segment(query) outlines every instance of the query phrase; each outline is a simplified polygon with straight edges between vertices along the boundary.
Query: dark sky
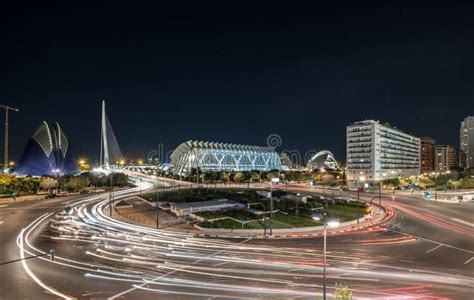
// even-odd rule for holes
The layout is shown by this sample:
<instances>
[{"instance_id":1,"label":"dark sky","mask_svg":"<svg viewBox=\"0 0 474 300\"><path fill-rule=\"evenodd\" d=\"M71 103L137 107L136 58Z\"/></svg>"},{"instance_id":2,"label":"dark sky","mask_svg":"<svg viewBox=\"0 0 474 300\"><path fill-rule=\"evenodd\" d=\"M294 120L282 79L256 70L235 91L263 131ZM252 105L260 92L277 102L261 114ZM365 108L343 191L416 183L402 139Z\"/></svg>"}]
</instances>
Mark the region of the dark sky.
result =
<instances>
[{"instance_id":1,"label":"dark sky","mask_svg":"<svg viewBox=\"0 0 474 300\"><path fill-rule=\"evenodd\" d=\"M214 3L202 1L148 1L147 5L134 1L112 1L92 6L76 6L64 0L58 3L9 1L1 6L0 31L2 39L0 50L0 102L18 107L22 111L11 115L11 156L17 160L28 138L43 120L60 122L77 153L96 159L99 152L100 100L107 99L109 116L124 153L129 157L142 156L162 143L167 151L188 139L201 139L248 144L265 145L267 136L274 133L281 136L283 143L279 150L329 149L340 159L345 158L345 125L365 118L382 120L420 136L433 136L439 143L459 146L459 125L464 116L474 115L474 3L445 1L443 5L432 6L441 1L377 1L371 2L311 1L305 6L297 1L275 2L252 1L249 5L241 1L221 1Z\"/></svg>"}]
</instances>

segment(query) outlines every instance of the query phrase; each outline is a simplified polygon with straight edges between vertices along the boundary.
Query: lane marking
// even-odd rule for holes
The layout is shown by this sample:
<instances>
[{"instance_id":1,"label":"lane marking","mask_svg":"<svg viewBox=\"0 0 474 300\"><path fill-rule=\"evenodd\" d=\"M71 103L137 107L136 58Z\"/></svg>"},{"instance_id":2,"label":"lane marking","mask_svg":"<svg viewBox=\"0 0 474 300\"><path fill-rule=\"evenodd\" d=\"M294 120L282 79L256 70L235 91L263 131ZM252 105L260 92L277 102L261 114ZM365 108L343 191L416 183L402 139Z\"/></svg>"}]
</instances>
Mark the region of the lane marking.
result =
<instances>
[{"instance_id":1,"label":"lane marking","mask_svg":"<svg viewBox=\"0 0 474 300\"><path fill-rule=\"evenodd\" d=\"M206 258L212 257L232 249L234 247L245 243L253 239L250 237L238 243L232 244L205 257L197 260L189 264L182 267L169 272L155 278L155 279L151 280L151 282L155 282L159 280L160 278L167 277L172 274L180 271L185 269L189 266L191 266L197 264ZM137 289L147 289L145 286L151 283L145 282L139 285L134 285L130 288L126 290L114 295L107 298L109 300L111 300L116 299L125 295Z\"/></svg>"},{"instance_id":2,"label":"lane marking","mask_svg":"<svg viewBox=\"0 0 474 300\"><path fill-rule=\"evenodd\" d=\"M464 263L464 264L468 264L470 261L474 260L474 257L471 257L471 258Z\"/></svg>"},{"instance_id":3,"label":"lane marking","mask_svg":"<svg viewBox=\"0 0 474 300\"><path fill-rule=\"evenodd\" d=\"M451 220L455 221L462 224L472 227L474 227L474 224L472 223L467 222L456 218L451 218Z\"/></svg>"},{"instance_id":4,"label":"lane marking","mask_svg":"<svg viewBox=\"0 0 474 300\"><path fill-rule=\"evenodd\" d=\"M33 223L38 221L38 224L50 215L45 214L44 216L37 219L27 227L22 229L20 234L17 238L17 241L19 238L20 255L21 261L23 268L33 281L34 281L41 287L47 291L61 298L66 299L71 299L72 300L73 298L58 291L42 282L31 270L27 264L25 260L25 257L24 252L25 254L24 245L24 234L28 227Z\"/></svg>"},{"instance_id":5,"label":"lane marking","mask_svg":"<svg viewBox=\"0 0 474 300\"><path fill-rule=\"evenodd\" d=\"M437 249L443 246L444 245L440 244L439 245L431 249L426 251L425 253L429 253L436 250Z\"/></svg>"}]
</instances>

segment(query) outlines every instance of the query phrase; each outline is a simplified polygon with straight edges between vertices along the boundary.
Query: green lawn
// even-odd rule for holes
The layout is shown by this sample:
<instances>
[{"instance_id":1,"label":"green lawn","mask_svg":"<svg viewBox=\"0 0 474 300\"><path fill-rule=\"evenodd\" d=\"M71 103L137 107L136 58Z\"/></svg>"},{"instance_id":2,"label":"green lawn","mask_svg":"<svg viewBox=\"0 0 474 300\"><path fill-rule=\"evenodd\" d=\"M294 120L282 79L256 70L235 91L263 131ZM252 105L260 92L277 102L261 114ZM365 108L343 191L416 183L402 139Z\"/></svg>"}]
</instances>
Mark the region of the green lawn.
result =
<instances>
[{"instance_id":1,"label":"green lawn","mask_svg":"<svg viewBox=\"0 0 474 300\"><path fill-rule=\"evenodd\" d=\"M325 200L319 198L315 196L306 203L298 203L299 215L295 216L296 208L296 204L293 200L277 199L275 192L274 197L274 209L288 214L276 213L274 217L275 228L302 227L317 226L322 224L311 219L315 208L323 208L331 218L337 218L342 222L353 220L361 217L367 213L367 205L363 203L352 202L348 203L338 200ZM209 189L188 189L190 190L172 191L167 191L159 193L159 200L166 202L192 202L213 200L221 198L237 201L244 203L262 203L258 205L252 205L252 208L260 210L267 210L270 204L269 200L257 194L257 190L239 189L219 189L215 190ZM206 219L214 219L227 216L239 220L253 220L261 217L245 211L233 210L234 211L214 212L201 212L196 214ZM241 228L238 222L231 220L221 220L213 223L202 225L212 228ZM262 228L262 225L257 222L246 223L244 227L249 229ZM156 193L142 194L142 198L152 201L156 201ZM280 190L281 195L287 193Z\"/></svg>"},{"instance_id":2,"label":"green lawn","mask_svg":"<svg viewBox=\"0 0 474 300\"><path fill-rule=\"evenodd\" d=\"M125 206L130 206L130 204L124 200L122 200L115 204L116 207Z\"/></svg>"},{"instance_id":3,"label":"green lawn","mask_svg":"<svg viewBox=\"0 0 474 300\"><path fill-rule=\"evenodd\" d=\"M210 228L215 228L236 229L242 229L241 224L233 220L229 219L222 219L224 220L220 220L212 222L205 222L200 224L201 227ZM246 229L263 229L264 228L261 222L257 221L253 221L246 223L243 228ZM277 228L292 228L288 224L282 223L278 221L274 220L273 219L273 223L272 227L276 229ZM267 229L269 226L269 220L267 220Z\"/></svg>"},{"instance_id":4,"label":"green lawn","mask_svg":"<svg viewBox=\"0 0 474 300\"><path fill-rule=\"evenodd\" d=\"M260 218L249 212L238 210L233 210L229 211L209 212L200 212L195 214L197 215L207 219L212 219L224 217L230 217L239 220L245 220L245 221Z\"/></svg>"},{"instance_id":5,"label":"green lawn","mask_svg":"<svg viewBox=\"0 0 474 300\"><path fill-rule=\"evenodd\" d=\"M280 214L282 213L275 213L273 219L276 221L287 224L291 227L305 227L318 226L322 224L311 219L290 215Z\"/></svg>"}]
</instances>

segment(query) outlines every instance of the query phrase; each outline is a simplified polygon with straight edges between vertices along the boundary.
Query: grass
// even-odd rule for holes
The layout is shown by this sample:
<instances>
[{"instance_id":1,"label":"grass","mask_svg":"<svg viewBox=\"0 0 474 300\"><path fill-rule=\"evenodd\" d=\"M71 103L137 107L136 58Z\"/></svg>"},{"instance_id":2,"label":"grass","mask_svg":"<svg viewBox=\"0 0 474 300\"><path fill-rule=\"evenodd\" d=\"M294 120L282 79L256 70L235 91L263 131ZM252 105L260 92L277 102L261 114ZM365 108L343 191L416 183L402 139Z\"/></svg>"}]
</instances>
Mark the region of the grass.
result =
<instances>
[{"instance_id":1,"label":"grass","mask_svg":"<svg viewBox=\"0 0 474 300\"><path fill-rule=\"evenodd\" d=\"M363 206L365 207L350 206L342 204L337 204L333 205L329 204L326 210L328 215L328 216L333 217L339 218L341 222L343 222L353 220L359 218L368 213L367 207Z\"/></svg>"},{"instance_id":2,"label":"grass","mask_svg":"<svg viewBox=\"0 0 474 300\"><path fill-rule=\"evenodd\" d=\"M122 200L115 204L116 207L125 206L130 206L130 204L124 200Z\"/></svg>"},{"instance_id":3,"label":"grass","mask_svg":"<svg viewBox=\"0 0 474 300\"><path fill-rule=\"evenodd\" d=\"M325 208L321 211L326 211L329 217L337 218L342 222L353 220L361 217L367 213L367 204L360 202L347 202L339 200L325 200L315 197L307 202L298 204L299 216L295 215L296 209L296 205L294 201L286 199L277 199L277 196L281 196L288 193L279 190L280 195L274 194L274 209L288 214L278 213L274 214L274 228L305 227L322 225L311 218L315 208ZM189 202L206 201L223 198L240 202L245 204L250 203L260 203L264 205L252 205L252 209L265 210L269 208L270 200L258 195L256 190L240 189L219 189L215 190L209 189L188 189L190 190L171 191L167 191L159 193L159 200L165 202ZM213 219L225 217L230 217L239 220L250 221L261 217L245 211L237 210L230 211L210 212L201 212L196 214L206 219ZM215 228L242 228L239 223L230 219L214 221L213 223L206 222L200 225L204 227ZM259 222L255 221L244 224L244 229L253 229L264 228ZM156 193L142 194L142 198L152 201L156 201Z\"/></svg>"},{"instance_id":4,"label":"grass","mask_svg":"<svg viewBox=\"0 0 474 300\"><path fill-rule=\"evenodd\" d=\"M237 229L242 229L241 224L233 220L229 219L223 219L218 221L210 222L204 222L200 224L201 227L210 228L215 228L234 229L239 230ZM244 229L262 229L262 231L264 227L261 221L259 221L255 220L244 224ZM273 228L290 228L292 227L287 224L283 223L274 220L273 223ZM267 229L269 226L269 221L267 221Z\"/></svg>"},{"instance_id":5,"label":"grass","mask_svg":"<svg viewBox=\"0 0 474 300\"><path fill-rule=\"evenodd\" d=\"M208 212L200 212L195 214L199 216L208 219L212 219L224 217L230 217L239 220L243 220L245 221L257 219L258 217L251 213L246 211L238 210L230 210L230 211Z\"/></svg>"},{"instance_id":6,"label":"grass","mask_svg":"<svg viewBox=\"0 0 474 300\"><path fill-rule=\"evenodd\" d=\"M320 223L310 219L297 216L287 215L280 213L275 213L273 220L279 222L284 223L292 227L305 227L318 226L322 224Z\"/></svg>"}]
</instances>

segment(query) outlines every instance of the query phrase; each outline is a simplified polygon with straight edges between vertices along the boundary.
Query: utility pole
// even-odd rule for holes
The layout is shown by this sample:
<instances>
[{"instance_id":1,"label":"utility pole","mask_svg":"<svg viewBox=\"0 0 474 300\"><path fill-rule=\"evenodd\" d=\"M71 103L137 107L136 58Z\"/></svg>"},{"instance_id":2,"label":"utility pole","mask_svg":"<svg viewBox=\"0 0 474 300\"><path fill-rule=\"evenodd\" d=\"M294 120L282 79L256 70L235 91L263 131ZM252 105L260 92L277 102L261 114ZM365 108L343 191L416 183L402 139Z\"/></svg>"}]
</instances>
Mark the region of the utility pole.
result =
<instances>
[{"instance_id":1,"label":"utility pole","mask_svg":"<svg viewBox=\"0 0 474 300\"><path fill-rule=\"evenodd\" d=\"M8 122L9 112L11 110L17 112L20 110L6 105L0 104L0 107L4 109L5 110L4 129L4 173L7 174L9 169L8 145L8 138L9 140L8 132L9 126Z\"/></svg>"}]
</instances>

